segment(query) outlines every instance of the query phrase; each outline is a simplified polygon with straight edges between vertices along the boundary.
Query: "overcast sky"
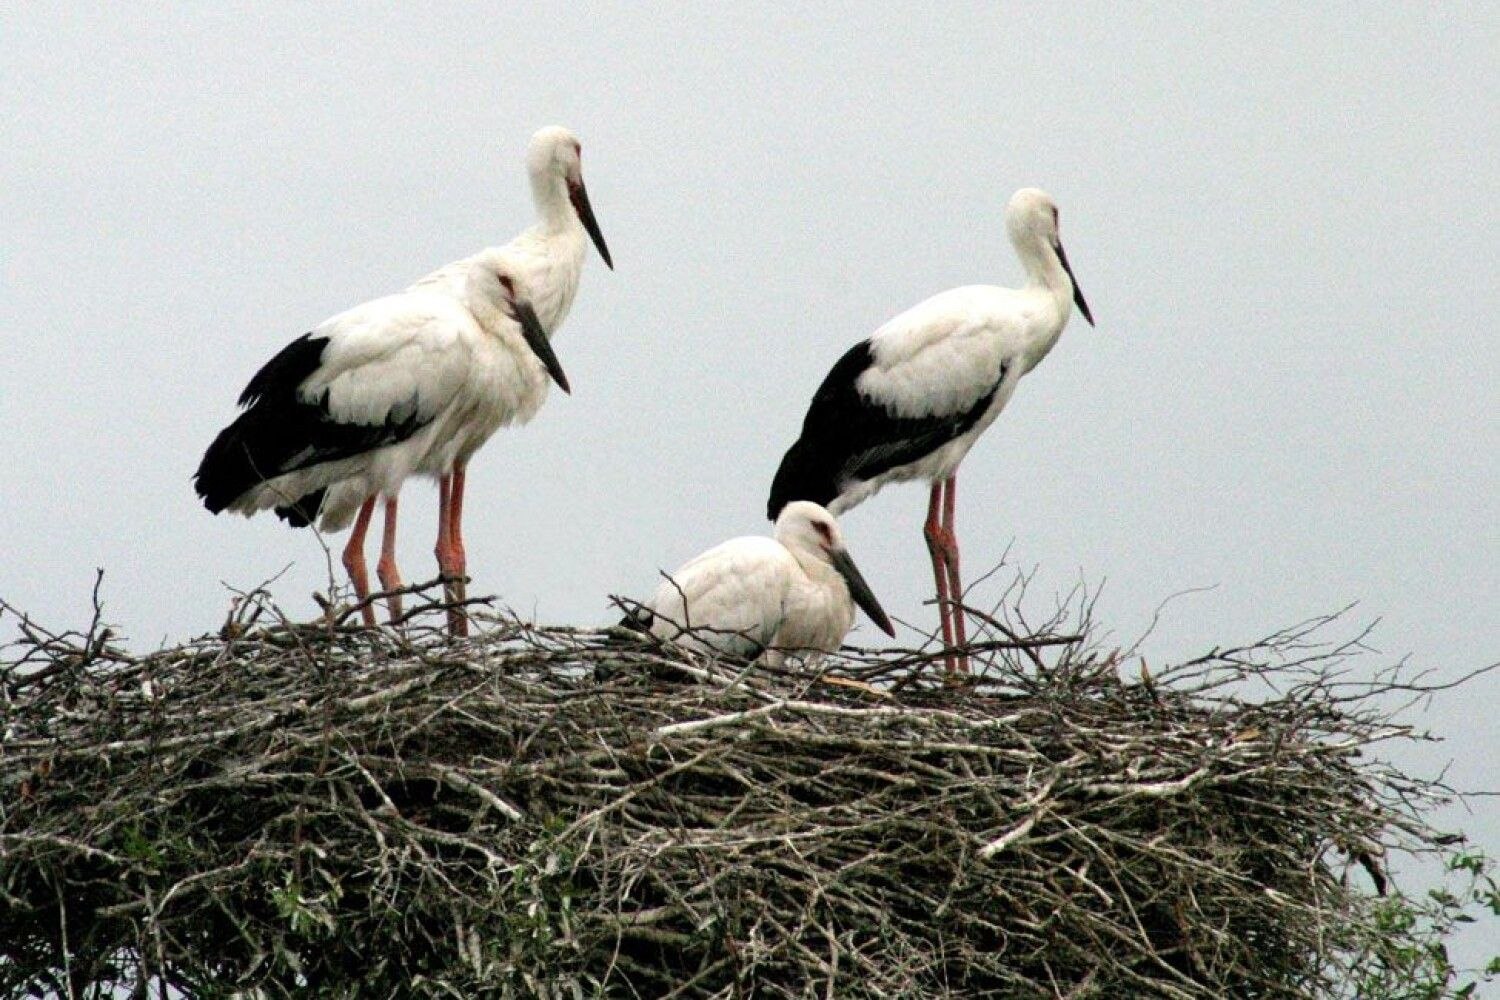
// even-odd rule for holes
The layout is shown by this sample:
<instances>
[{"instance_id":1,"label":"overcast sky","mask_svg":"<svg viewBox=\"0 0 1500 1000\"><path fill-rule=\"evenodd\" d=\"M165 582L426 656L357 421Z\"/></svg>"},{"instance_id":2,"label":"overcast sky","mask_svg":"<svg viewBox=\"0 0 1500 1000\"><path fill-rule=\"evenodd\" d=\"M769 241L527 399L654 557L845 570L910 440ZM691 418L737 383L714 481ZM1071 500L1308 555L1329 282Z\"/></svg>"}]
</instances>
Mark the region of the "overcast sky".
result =
<instances>
[{"instance_id":1,"label":"overcast sky","mask_svg":"<svg viewBox=\"0 0 1500 1000\"><path fill-rule=\"evenodd\" d=\"M1215 6L1019 5L414 5L406 12L262 3L227 6L13 5L0 15L1 419L5 445L0 594L53 626L86 624L94 567L104 567L107 612L140 651L218 627L230 594L288 569L273 588L291 612L311 617L328 568L317 538L268 518L211 517L197 504L188 477L258 364L322 318L519 231L533 219L521 159L532 130L562 122L582 136L585 175L618 271L590 259L572 315L554 341L575 395L554 394L532 425L499 433L472 463L466 521L472 588L546 621L607 622L609 592L649 594L656 573L731 535L760 532L768 482L823 374L844 350L899 310L951 285L1020 280L1001 214L1014 188L1039 185L1058 199L1068 254L1100 325L1077 320L962 466L957 517L969 576L1000 561L1036 570L1036 611L1080 582L1103 587L1099 622L1128 644L1168 594L1214 586L1175 603L1143 649L1153 663L1186 657L1359 601L1348 627L1380 617L1370 670L1404 655L1446 678L1500 658L1500 284L1495 277L1500 221L1500 6L1331 4L1238 12ZM931 575L921 534L925 488L892 487L844 518L851 549L891 614L931 628ZM1416 719L1451 741L1404 757L1468 787L1498 784L1500 677L1485 678ZM413 481L404 494L401 551L408 580L434 575L435 489ZM1451 817L1500 851L1500 807Z\"/></svg>"}]
</instances>

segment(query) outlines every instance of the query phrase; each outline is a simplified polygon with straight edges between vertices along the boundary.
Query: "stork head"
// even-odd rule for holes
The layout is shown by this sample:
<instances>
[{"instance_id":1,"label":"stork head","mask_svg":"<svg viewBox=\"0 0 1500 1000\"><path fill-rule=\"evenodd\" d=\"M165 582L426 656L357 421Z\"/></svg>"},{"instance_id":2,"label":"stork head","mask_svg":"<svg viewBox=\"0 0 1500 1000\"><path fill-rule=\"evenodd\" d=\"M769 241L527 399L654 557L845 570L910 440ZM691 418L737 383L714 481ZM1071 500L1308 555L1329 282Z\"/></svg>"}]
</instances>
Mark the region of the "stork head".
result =
<instances>
[{"instance_id":1,"label":"stork head","mask_svg":"<svg viewBox=\"0 0 1500 1000\"><path fill-rule=\"evenodd\" d=\"M545 213L565 197L571 210L588 234L606 265L613 269L612 259L590 204L581 169L581 144L573 132L561 126L549 126L536 132L530 142L527 154L527 166L538 202Z\"/></svg>"},{"instance_id":2,"label":"stork head","mask_svg":"<svg viewBox=\"0 0 1500 1000\"><path fill-rule=\"evenodd\" d=\"M1090 310L1071 268L1059 237L1059 213L1056 203L1048 193L1036 188L1021 188L1011 197L1006 210L1006 223L1010 238L1029 270L1040 265L1044 247L1050 249L1067 275L1072 287L1072 298L1087 322L1094 325Z\"/></svg>"},{"instance_id":3,"label":"stork head","mask_svg":"<svg viewBox=\"0 0 1500 1000\"><path fill-rule=\"evenodd\" d=\"M834 516L821 506L809 501L795 501L786 505L776 520L774 537L789 549L808 553L833 567L845 581L852 599L887 635L896 636L892 624L847 551L841 530Z\"/></svg>"},{"instance_id":4,"label":"stork head","mask_svg":"<svg viewBox=\"0 0 1500 1000\"><path fill-rule=\"evenodd\" d=\"M498 253L489 252L479 256L475 267L470 273L470 281L478 286L475 290L486 300L497 304L500 310L518 325L526 345L537 358L554 382L565 392L570 393L570 385L550 342L549 337L533 308L524 276Z\"/></svg>"}]
</instances>

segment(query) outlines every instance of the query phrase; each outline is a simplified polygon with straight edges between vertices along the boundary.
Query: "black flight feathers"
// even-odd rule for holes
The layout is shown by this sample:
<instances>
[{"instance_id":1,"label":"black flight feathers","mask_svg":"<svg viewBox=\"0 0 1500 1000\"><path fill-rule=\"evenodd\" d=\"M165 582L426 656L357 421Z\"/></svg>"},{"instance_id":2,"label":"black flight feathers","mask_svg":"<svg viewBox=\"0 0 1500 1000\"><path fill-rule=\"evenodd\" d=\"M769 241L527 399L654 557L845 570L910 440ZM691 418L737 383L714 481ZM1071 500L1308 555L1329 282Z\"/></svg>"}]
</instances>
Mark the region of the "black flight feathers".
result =
<instances>
[{"instance_id":1,"label":"black flight feathers","mask_svg":"<svg viewBox=\"0 0 1500 1000\"><path fill-rule=\"evenodd\" d=\"M827 506L851 484L871 479L894 468L917 461L972 429L988 408L1006 374L1003 366L995 383L965 411L937 416L901 417L858 391L855 380L874 362L869 339L854 345L832 368L814 396L804 420L801 436L787 451L774 478L767 507L767 517L774 520L787 503L801 499Z\"/></svg>"},{"instance_id":2,"label":"black flight feathers","mask_svg":"<svg viewBox=\"0 0 1500 1000\"><path fill-rule=\"evenodd\" d=\"M239 398L240 405L247 408L211 443L194 476L196 490L209 511L218 514L251 488L275 477L323 463L344 459L408 439L429 421L419 417L415 402L392 409L381 424L338 423L329 413L327 393L312 403L299 398L297 390L319 367L329 339L306 334L287 345L258 371ZM325 491L319 490L305 497L288 497L288 503L277 508L277 514L293 526L304 526L315 519Z\"/></svg>"}]
</instances>

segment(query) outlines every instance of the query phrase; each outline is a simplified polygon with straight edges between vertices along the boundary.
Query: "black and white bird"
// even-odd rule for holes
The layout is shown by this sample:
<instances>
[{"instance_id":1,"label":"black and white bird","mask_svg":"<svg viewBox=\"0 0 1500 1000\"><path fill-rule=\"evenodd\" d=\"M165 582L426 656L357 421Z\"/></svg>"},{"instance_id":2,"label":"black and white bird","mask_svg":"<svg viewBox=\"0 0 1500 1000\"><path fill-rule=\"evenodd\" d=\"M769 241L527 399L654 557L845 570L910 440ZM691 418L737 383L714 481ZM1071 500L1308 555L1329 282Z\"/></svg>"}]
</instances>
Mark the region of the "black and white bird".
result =
<instances>
[{"instance_id":1,"label":"black and white bird","mask_svg":"<svg viewBox=\"0 0 1500 1000\"><path fill-rule=\"evenodd\" d=\"M841 515L891 482L927 479L932 485L924 532L932 560L944 641L950 651L966 644L955 520L956 470L967 452L1003 409L1021 378L1037 366L1057 342L1075 303L1091 326L1094 322L1059 239L1057 206L1046 192L1028 187L1014 193L1006 209L1006 228L1027 275L1025 286L1015 289L981 285L960 287L936 295L893 318L839 359L814 395L798 440L786 451L770 490L767 513L773 520L794 500L811 500ZM967 658L951 652L946 663L950 672L967 672Z\"/></svg>"},{"instance_id":2,"label":"black and white bird","mask_svg":"<svg viewBox=\"0 0 1500 1000\"><path fill-rule=\"evenodd\" d=\"M582 180L580 142L570 130L553 125L536 132L528 145L526 164L539 220L506 245L487 249L433 271L403 293L367 303L330 320L275 358L250 386L274 374L283 381L300 372L307 385L291 393L300 399L325 382L312 376L326 363L351 367L336 374L350 384L347 413L329 414L330 421L364 427L393 422L392 430L365 433L365 452L331 461L289 450L298 467L284 470L251 455L266 487L247 495L226 493L245 479L218 471L227 453L215 442L199 471L199 492L210 510L233 509L249 514L272 505L294 526L317 521L324 530L337 530L357 518L344 560L361 601L369 594L362 544L377 497L384 496L386 521L378 573L385 590L400 588L394 553L398 489L411 473L435 476L439 483L438 563L449 599L462 602L467 569L462 530L462 507L467 462L501 425L527 422L544 403L549 375L568 389L548 342L568 314L577 291L588 239L609 267L613 265ZM517 302L524 302L543 337L533 344ZM461 609L450 612L450 626L457 635L468 631ZM247 420L263 393L247 391L240 402L251 407L240 419ZM409 411L421 411L423 423L409 428ZM392 599L392 618L400 616L399 597ZM486 334L477 341L471 336L474 323ZM373 611L365 606L365 621L373 625Z\"/></svg>"},{"instance_id":3,"label":"black and white bird","mask_svg":"<svg viewBox=\"0 0 1500 1000\"><path fill-rule=\"evenodd\" d=\"M342 557L361 603L371 593L363 545L377 499L385 498L385 528L377 575L386 591L402 586L394 555L397 504L402 482L413 473L430 471L432 457L480 423L491 427L529 420L542 405L549 377L567 391L567 379L522 285L503 255L491 252L469 269L462 297L422 288L369 301L328 319L281 350L249 382L239 399L244 410L209 446L194 477L197 492L211 513L230 510L247 515L271 508L294 527L316 523L327 532L355 525ZM374 611L366 602L362 610L367 624L374 624ZM400 617L399 598L392 596L391 614ZM440 547L447 514L440 511Z\"/></svg>"},{"instance_id":4,"label":"black and white bird","mask_svg":"<svg viewBox=\"0 0 1500 1000\"><path fill-rule=\"evenodd\" d=\"M776 520L774 537L749 536L730 539L696 556L663 581L647 604L623 624L701 652L720 653L748 659L764 654L770 661L792 656L804 661L837 650L852 626L856 604L884 631L894 636L893 626L846 550L837 520L818 504L800 501L788 504Z\"/></svg>"}]
</instances>

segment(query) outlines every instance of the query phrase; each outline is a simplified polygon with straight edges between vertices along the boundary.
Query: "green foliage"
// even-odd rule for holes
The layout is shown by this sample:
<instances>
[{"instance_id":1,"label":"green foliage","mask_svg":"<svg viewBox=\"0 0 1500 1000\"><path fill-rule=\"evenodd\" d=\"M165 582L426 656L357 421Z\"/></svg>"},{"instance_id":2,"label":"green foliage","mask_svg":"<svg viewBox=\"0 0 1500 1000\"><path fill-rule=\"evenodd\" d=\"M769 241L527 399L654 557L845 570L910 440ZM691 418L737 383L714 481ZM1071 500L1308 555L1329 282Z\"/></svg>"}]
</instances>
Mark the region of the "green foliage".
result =
<instances>
[{"instance_id":1,"label":"green foliage","mask_svg":"<svg viewBox=\"0 0 1500 1000\"><path fill-rule=\"evenodd\" d=\"M319 940L333 937L337 930L337 912L343 894L337 875L321 868L313 868L307 877L302 877L293 872L288 872L281 886L271 890L271 899L278 916L285 920L291 933L313 944ZM321 891L311 889L313 884L321 884Z\"/></svg>"},{"instance_id":2,"label":"green foliage","mask_svg":"<svg viewBox=\"0 0 1500 1000\"><path fill-rule=\"evenodd\" d=\"M1480 996L1479 989L1500 975L1500 950L1480 969L1460 969L1451 960L1448 944L1460 927L1480 921L1500 927L1500 888L1496 880L1496 863L1477 849L1464 849L1443 859L1448 875L1445 885L1416 896L1398 892L1364 901L1364 914L1349 974L1354 996L1361 1000L1458 1000Z\"/></svg>"}]
</instances>

